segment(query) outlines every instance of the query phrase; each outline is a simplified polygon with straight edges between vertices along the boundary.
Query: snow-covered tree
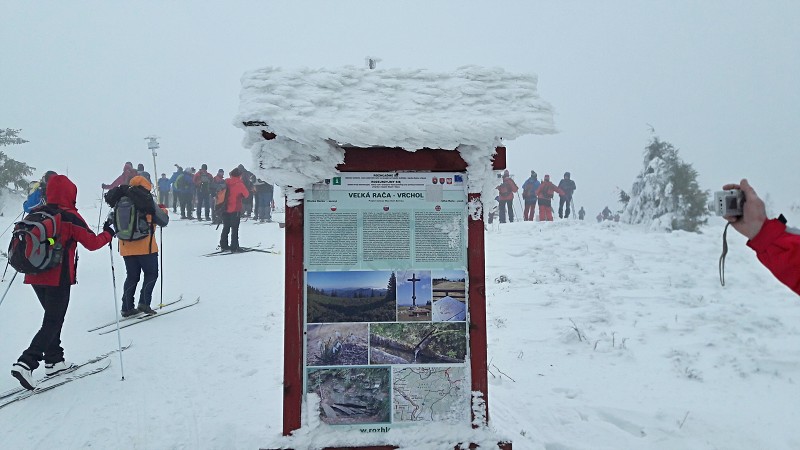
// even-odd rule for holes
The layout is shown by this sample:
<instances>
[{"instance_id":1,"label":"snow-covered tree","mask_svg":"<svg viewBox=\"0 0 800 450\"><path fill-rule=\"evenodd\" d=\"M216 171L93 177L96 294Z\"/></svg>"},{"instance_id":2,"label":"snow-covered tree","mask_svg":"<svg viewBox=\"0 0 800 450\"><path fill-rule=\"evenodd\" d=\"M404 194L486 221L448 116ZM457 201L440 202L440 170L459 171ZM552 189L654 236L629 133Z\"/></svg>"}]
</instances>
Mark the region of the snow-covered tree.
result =
<instances>
[{"instance_id":1,"label":"snow-covered tree","mask_svg":"<svg viewBox=\"0 0 800 450\"><path fill-rule=\"evenodd\" d=\"M691 164L684 162L678 155L678 150L673 145L654 136L644 152L644 166L642 171L636 178L630 191L630 197L625 206L621 220L628 223L647 225L650 229L697 231L707 220L707 209L708 191L701 190L697 181L697 173Z\"/></svg>"},{"instance_id":2,"label":"snow-covered tree","mask_svg":"<svg viewBox=\"0 0 800 450\"><path fill-rule=\"evenodd\" d=\"M25 177L29 177L35 169L22 162L17 161L7 156L4 152L0 152L0 186L4 187L11 184L17 189L24 189L28 183ZM0 129L0 146L20 145L29 142L19 137L20 130L7 128L8 129Z\"/></svg>"}]
</instances>

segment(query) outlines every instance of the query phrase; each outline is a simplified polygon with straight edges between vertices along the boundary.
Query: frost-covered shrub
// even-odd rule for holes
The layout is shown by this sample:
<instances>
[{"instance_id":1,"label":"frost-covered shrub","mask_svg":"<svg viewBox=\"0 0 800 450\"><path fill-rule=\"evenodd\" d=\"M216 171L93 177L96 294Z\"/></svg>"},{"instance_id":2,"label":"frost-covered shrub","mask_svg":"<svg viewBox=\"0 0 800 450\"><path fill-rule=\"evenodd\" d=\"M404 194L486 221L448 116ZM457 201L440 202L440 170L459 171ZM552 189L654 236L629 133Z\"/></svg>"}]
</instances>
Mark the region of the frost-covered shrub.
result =
<instances>
[{"instance_id":1,"label":"frost-covered shrub","mask_svg":"<svg viewBox=\"0 0 800 450\"><path fill-rule=\"evenodd\" d=\"M641 173L635 179L621 218L623 222L647 225L650 229L665 230L682 230L694 232L707 221L707 209L708 191L701 190L697 182L697 172L691 165L683 161L678 155L678 149L654 136L644 152L644 166Z\"/></svg>"}]
</instances>

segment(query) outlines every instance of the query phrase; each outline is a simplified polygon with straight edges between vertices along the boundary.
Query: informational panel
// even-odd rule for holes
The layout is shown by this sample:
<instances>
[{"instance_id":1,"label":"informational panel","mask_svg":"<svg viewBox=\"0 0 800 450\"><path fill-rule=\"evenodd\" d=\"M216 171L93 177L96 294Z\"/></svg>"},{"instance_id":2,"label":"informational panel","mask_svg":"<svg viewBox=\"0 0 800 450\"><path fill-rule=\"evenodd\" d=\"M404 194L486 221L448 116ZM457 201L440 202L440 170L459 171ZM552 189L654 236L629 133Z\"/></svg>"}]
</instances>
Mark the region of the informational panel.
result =
<instances>
[{"instance_id":1,"label":"informational panel","mask_svg":"<svg viewBox=\"0 0 800 450\"><path fill-rule=\"evenodd\" d=\"M393 426L410 426L414 422L469 423L471 390L468 342L467 229L467 182L465 173L403 172L377 173L346 172L316 185L305 195L304 262L306 273L305 316L304 392L317 394L320 400L319 415L321 422L360 432L388 431Z\"/></svg>"}]
</instances>

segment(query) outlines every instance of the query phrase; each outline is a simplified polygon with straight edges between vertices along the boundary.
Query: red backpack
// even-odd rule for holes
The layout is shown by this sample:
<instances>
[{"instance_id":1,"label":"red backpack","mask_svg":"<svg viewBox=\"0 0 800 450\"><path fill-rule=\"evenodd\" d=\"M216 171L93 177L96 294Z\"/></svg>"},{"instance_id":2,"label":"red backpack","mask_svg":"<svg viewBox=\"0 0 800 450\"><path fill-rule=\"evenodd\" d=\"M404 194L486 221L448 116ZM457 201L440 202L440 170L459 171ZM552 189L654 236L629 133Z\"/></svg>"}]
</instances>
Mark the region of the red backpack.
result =
<instances>
[{"instance_id":1,"label":"red backpack","mask_svg":"<svg viewBox=\"0 0 800 450\"><path fill-rule=\"evenodd\" d=\"M60 240L59 232L61 225L61 211L50 212L42 208L36 208L26 215L22 221L16 223L12 235L11 241L8 248L8 264L18 272L28 274L34 274L44 272L60 264L63 257L63 246Z\"/></svg>"}]
</instances>

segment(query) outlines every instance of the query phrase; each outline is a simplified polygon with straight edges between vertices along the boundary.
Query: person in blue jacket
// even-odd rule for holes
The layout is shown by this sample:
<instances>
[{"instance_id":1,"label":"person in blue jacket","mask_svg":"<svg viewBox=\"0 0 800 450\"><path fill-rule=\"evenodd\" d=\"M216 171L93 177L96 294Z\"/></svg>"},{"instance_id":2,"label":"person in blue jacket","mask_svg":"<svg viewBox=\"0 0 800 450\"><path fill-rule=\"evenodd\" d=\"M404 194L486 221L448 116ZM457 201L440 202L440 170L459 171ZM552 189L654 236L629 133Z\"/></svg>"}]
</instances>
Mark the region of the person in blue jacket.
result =
<instances>
[{"instance_id":1,"label":"person in blue jacket","mask_svg":"<svg viewBox=\"0 0 800 450\"><path fill-rule=\"evenodd\" d=\"M523 192L522 196L525 204L523 217L524 221L534 221L535 208L537 200L536 192L541 183L537 177L537 173L532 170L531 175L522 185Z\"/></svg>"},{"instance_id":2,"label":"person in blue jacket","mask_svg":"<svg viewBox=\"0 0 800 450\"><path fill-rule=\"evenodd\" d=\"M168 205L169 200L169 196L170 190L172 186L172 182L170 178L167 178L165 173L162 173L159 179L157 184L158 190L158 202L163 205Z\"/></svg>"},{"instance_id":3,"label":"person in blue jacket","mask_svg":"<svg viewBox=\"0 0 800 450\"><path fill-rule=\"evenodd\" d=\"M175 187L175 182L179 176L183 173L183 168L175 163L176 170L171 176L169 180L172 187L172 201L173 213L177 213L178 202L179 198L177 190Z\"/></svg>"},{"instance_id":4,"label":"person in blue jacket","mask_svg":"<svg viewBox=\"0 0 800 450\"><path fill-rule=\"evenodd\" d=\"M27 199L23 203L23 209L26 214L30 212L30 210L37 206L45 204L46 192L46 186L51 176L57 173L53 171L47 171L43 176L40 181L32 183Z\"/></svg>"}]
</instances>

